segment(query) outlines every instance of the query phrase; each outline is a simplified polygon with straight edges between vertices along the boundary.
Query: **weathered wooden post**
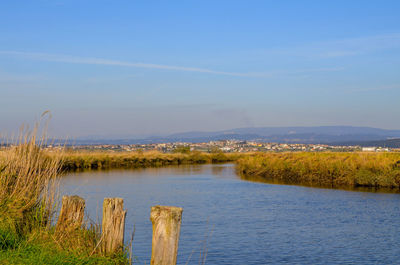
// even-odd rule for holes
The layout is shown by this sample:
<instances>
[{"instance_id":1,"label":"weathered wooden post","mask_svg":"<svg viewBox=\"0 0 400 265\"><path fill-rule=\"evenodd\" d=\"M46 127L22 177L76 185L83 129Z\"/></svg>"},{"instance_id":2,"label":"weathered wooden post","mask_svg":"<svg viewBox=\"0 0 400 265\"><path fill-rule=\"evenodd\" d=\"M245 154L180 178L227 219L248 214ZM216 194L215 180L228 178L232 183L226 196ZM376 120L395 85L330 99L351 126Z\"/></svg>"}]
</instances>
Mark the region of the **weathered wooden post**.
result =
<instances>
[{"instance_id":1,"label":"weathered wooden post","mask_svg":"<svg viewBox=\"0 0 400 265\"><path fill-rule=\"evenodd\" d=\"M179 239L182 214L183 209L179 207L167 206L152 206L151 209L151 214L150 219L152 223L153 229L152 246L152 250L151 265L176 265L177 260L178 244Z\"/></svg>"},{"instance_id":2,"label":"weathered wooden post","mask_svg":"<svg viewBox=\"0 0 400 265\"><path fill-rule=\"evenodd\" d=\"M103 204L102 234L102 252L108 254L113 253L122 249L124 241L125 219L126 213L123 209L123 198L105 198Z\"/></svg>"},{"instance_id":3,"label":"weathered wooden post","mask_svg":"<svg viewBox=\"0 0 400 265\"><path fill-rule=\"evenodd\" d=\"M83 222L84 215L85 203L84 199L80 197L75 195L76 196L62 196L62 205L59 217L56 226L56 232L68 232L76 229L81 227Z\"/></svg>"}]
</instances>

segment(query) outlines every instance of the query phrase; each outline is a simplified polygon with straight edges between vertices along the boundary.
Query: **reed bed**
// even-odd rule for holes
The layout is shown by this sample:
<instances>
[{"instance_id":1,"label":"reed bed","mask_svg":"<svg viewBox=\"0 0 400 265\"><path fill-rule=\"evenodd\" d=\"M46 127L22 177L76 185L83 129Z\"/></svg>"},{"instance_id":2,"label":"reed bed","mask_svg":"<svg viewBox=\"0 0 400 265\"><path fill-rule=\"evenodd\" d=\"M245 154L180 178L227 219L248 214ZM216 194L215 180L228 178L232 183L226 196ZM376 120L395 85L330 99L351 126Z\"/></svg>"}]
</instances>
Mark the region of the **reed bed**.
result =
<instances>
[{"instance_id":1,"label":"reed bed","mask_svg":"<svg viewBox=\"0 0 400 265\"><path fill-rule=\"evenodd\" d=\"M193 164L215 163L232 162L236 160L243 155L238 154L216 153L206 153L193 151L188 153L175 153L167 154L154 151L144 152L112 152L106 151L102 152L84 151L67 151L62 156L62 168L67 171L90 169L101 169L124 168L134 168L157 167L172 165Z\"/></svg>"},{"instance_id":2,"label":"reed bed","mask_svg":"<svg viewBox=\"0 0 400 265\"><path fill-rule=\"evenodd\" d=\"M56 204L57 188L57 180L61 167L61 165L58 153L55 153L51 159L46 156L41 146L43 143L43 139L37 139L37 133L36 129L31 133L25 133L20 136L18 140L18 144L1 152L0 165L0 222L16 232L23 233L25 229L31 229L30 225L46 226L51 223Z\"/></svg>"},{"instance_id":3,"label":"reed bed","mask_svg":"<svg viewBox=\"0 0 400 265\"><path fill-rule=\"evenodd\" d=\"M257 178L268 181L289 184L297 184L311 186L316 186L333 188L364 187L400 189L400 153L308 153L304 152L302 153L275 153L259 154L243 157L237 161L236 169L241 175L245 179Z\"/></svg>"},{"instance_id":4,"label":"reed bed","mask_svg":"<svg viewBox=\"0 0 400 265\"><path fill-rule=\"evenodd\" d=\"M0 264L128 264L127 254L120 252L108 258L95 250L100 237L99 225L95 224L80 227L68 234L57 233L53 225L58 206L59 198L58 194L59 178L61 174L63 165L63 152L52 152L50 156L44 149L46 140L44 136L38 137L38 126L31 132L23 131L14 145L0 150Z\"/></svg>"}]
</instances>

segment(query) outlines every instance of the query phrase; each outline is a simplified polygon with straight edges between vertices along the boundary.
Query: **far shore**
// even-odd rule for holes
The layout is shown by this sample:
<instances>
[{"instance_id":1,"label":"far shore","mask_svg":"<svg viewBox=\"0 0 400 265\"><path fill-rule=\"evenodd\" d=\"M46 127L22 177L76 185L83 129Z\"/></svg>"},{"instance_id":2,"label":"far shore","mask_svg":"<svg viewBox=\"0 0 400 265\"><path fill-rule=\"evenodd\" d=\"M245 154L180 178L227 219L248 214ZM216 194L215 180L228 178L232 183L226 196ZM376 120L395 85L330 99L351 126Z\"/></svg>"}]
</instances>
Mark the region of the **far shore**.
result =
<instances>
[{"instance_id":1,"label":"far shore","mask_svg":"<svg viewBox=\"0 0 400 265\"><path fill-rule=\"evenodd\" d=\"M182 153L164 153L152 151L148 152L108 152L80 151L69 151L61 153L63 172L86 170L143 168L150 167L160 167L174 165L182 165L216 163L225 163L230 162L235 163L237 171L244 179L256 179L263 180L273 183L280 183L329 188L343 188L348 189L364 187L369 188L396 190L400 190L400 153L394 152L385 153L367 152L296 152L274 153L224 153L220 152L208 153L195 151ZM50 158L54 154L49 153Z\"/></svg>"}]
</instances>

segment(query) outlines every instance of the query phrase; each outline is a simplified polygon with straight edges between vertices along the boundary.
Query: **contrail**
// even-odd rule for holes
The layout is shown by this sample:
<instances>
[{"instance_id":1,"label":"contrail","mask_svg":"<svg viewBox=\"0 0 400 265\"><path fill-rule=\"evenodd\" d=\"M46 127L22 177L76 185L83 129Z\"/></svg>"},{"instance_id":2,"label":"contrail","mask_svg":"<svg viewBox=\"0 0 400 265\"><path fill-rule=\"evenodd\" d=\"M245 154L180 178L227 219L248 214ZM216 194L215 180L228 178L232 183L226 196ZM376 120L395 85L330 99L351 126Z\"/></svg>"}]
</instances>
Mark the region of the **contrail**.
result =
<instances>
[{"instance_id":1,"label":"contrail","mask_svg":"<svg viewBox=\"0 0 400 265\"><path fill-rule=\"evenodd\" d=\"M143 68L154 69L171 70L178 71L195 72L213 74L219 75L238 76L254 76L253 74L218 71L208 69L192 67L187 67L167 65L154 64L133 62L128 62L115 60L111 60L99 58L83 57L74 56L57 54L37 53L24 52L12 51L0 51L0 54L16 56L34 60L69 63L80 64L102 65L117 66L130 67Z\"/></svg>"},{"instance_id":2,"label":"contrail","mask_svg":"<svg viewBox=\"0 0 400 265\"><path fill-rule=\"evenodd\" d=\"M193 67L187 67L168 65L155 64L135 62L129 62L99 58L85 57L66 55L59 54L39 53L12 51L0 51L0 54L24 58L26 59L42 61L57 62L77 64L100 65L114 66L131 67L139 68L156 69L176 71L194 72L218 75L245 77L268 78L279 76L303 74L303 73L341 71L342 67L306 69L302 69L289 71L282 71L277 70L268 72L257 72L243 73L233 72L217 71L209 69Z\"/></svg>"}]
</instances>

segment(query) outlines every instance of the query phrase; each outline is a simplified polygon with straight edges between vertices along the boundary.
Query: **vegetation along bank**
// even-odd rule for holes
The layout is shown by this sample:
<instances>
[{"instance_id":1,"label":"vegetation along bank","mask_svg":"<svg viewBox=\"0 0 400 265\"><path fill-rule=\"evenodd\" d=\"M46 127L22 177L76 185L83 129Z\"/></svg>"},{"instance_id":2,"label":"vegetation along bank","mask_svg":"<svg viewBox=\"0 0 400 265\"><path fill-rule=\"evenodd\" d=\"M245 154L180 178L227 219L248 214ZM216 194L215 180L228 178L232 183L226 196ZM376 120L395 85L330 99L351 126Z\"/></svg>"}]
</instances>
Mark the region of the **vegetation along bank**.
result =
<instances>
[{"instance_id":1,"label":"vegetation along bank","mask_svg":"<svg viewBox=\"0 0 400 265\"><path fill-rule=\"evenodd\" d=\"M111 255L106 255L100 252L98 246L101 239L99 225L94 223L88 223L84 226L75 228L67 232L57 231L53 224L58 205L58 180L63 167L61 154L52 152L51 156L43 150L34 135L28 135L21 138L19 144L1 152L0 157L0 264L94 264L129 264L128 251L124 248Z\"/></svg>"},{"instance_id":2,"label":"vegetation along bank","mask_svg":"<svg viewBox=\"0 0 400 265\"><path fill-rule=\"evenodd\" d=\"M193 164L215 163L232 162L243 156L236 153L226 153L218 152L214 153L190 152L180 153L180 152L168 154L152 151L154 152L104 152L82 151L67 151L62 154L62 168L67 171L90 169L101 169L124 168L134 168L157 167L172 165ZM52 153L48 154L52 157Z\"/></svg>"},{"instance_id":3,"label":"vegetation along bank","mask_svg":"<svg viewBox=\"0 0 400 265\"><path fill-rule=\"evenodd\" d=\"M242 177L246 179L257 178L268 181L289 184L294 184L335 188L369 187L380 188L400 189L400 153L325 153L265 153L241 157L237 162L237 170Z\"/></svg>"}]
</instances>

